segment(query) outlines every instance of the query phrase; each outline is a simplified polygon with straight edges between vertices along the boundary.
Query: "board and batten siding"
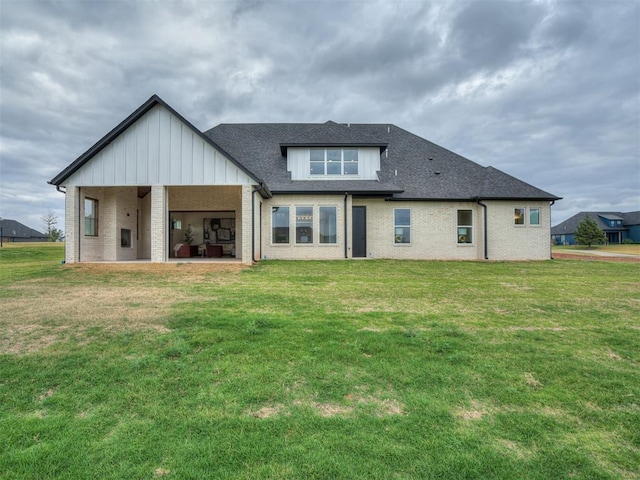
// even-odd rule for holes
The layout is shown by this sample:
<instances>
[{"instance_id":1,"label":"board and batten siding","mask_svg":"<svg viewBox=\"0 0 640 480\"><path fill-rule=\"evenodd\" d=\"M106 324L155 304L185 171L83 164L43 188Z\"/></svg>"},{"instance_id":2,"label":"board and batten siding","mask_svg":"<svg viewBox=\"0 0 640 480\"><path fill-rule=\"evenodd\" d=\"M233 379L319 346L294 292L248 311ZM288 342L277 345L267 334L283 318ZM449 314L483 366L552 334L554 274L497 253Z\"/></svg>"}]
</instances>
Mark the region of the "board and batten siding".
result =
<instances>
[{"instance_id":1,"label":"board and batten siding","mask_svg":"<svg viewBox=\"0 0 640 480\"><path fill-rule=\"evenodd\" d=\"M380 169L380 149L377 147L352 147L358 150L359 170L359 175L335 176L337 175L325 176L317 175L311 176L310 171L310 147L289 147L287 150L287 170L291 172L291 180L336 180L342 178L346 180L378 180L377 173ZM338 148L349 148L347 147L335 147Z\"/></svg>"},{"instance_id":2,"label":"board and batten siding","mask_svg":"<svg viewBox=\"0 0 640 480\"><path fill-rule=\"evenodd\" d=\"M207 142L190 127L161 105L156 105L67 179L65 186L187 185L243 185L256 183L246 173Z\"/></svg>"}]
</instances>

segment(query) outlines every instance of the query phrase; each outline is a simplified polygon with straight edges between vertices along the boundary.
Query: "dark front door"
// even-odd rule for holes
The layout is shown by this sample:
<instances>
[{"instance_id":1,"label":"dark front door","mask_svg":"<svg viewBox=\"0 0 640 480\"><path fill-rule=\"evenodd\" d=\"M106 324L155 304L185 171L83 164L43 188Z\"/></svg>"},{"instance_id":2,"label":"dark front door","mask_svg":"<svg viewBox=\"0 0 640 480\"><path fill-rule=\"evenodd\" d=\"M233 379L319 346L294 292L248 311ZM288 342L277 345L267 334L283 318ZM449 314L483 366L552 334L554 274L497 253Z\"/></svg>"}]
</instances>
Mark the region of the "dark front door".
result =
<instances>
[{"instance_id":1,"label":"dark front door","mask_svg":"<svg viewBox=\"0 0 640 480\"><path fill-rule=\"evenodd\" d=\"M352 257L366 257L366 206L352 206Z\"/></svg>"}]
</instances>

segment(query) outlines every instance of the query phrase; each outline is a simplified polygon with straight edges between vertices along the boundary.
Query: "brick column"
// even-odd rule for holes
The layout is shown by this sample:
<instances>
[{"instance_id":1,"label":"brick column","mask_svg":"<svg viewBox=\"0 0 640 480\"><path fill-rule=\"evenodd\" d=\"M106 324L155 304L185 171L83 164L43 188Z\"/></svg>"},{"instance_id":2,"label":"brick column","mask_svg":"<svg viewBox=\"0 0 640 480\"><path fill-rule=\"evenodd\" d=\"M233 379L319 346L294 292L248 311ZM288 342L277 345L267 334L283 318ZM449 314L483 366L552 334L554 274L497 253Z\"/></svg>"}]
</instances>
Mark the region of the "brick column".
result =
<instances>
[{"instance_id":1,"label":"brick column","mask_svg":"<svg viewBox=\"0 0 640 480\"><path fill-rule=\"evenodd\" d=\"M241 204L242 206L241 216L242 228L242 244L241 253L242 263L247 264L252 264L253 261L252 256L252 237L253 233L252 216L252 185L243 185L241 190L242 200Z\"/></svg>"},{"instance_id":2,"label":"brick column","mask_svg":"<svg viewBox=\"0 0 640 480\"><path fill-rule=\"evenodd\" d=\"M168 235L167 226L168 222L167 199L167 191L165 186L161 185L153 185L151 189L151 262L166 262L168 258L167 251Z\"/></svg>"},{"instance_id":3,"label":"brick column","mask_svg":"<svg viewBox=\"0 0 640 480\"><path fill-rule=\"evenodd\" d=\"M80 212L80 187L66 187L65 204L65 263L70 263L80 262L79 253L79 241L82 230L79 224L80 220L79 216Z\"/></svg>"}]
</instances>

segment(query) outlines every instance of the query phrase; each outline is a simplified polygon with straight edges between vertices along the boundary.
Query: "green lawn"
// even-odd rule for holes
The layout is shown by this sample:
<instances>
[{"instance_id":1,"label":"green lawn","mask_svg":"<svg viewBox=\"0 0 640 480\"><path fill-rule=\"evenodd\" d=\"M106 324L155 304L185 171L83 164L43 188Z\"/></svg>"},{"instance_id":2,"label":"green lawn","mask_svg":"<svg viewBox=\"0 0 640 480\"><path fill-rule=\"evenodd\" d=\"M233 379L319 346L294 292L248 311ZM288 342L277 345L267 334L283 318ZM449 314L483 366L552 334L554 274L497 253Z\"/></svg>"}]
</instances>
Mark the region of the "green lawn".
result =
<instances>
[{"instance_id":1,"label":"green lawn","mask_svg":"<svg viewBox=\"0 0 640 480\"><path fill-rule=\"evenodd\" d=\"M443 479L633 479L640 475L640 264L568 261L502 263L377 261L293 262L267 261L248 269L190 264L157 265L63 266L61 245L0 248L0 478L5 479L173 479Z\"/></svg>"}]
</instances>

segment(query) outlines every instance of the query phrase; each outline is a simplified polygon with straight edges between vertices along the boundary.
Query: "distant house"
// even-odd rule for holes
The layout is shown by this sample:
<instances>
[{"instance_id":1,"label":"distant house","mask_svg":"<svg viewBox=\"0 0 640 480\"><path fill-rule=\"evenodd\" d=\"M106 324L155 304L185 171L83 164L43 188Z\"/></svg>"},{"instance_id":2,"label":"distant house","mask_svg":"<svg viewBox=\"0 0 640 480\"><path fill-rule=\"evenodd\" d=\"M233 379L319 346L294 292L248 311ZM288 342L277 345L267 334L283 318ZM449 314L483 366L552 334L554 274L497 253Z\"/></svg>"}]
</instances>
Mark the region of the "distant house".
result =
<instances>
[{"instance_id":1,"label":"distant house","mask_svg":"<svg viewBox=\"0 0 640 480\"><path fill-rule=\"evenodd\" d=\"M315 123L223 124L202 132L161 99L156 94L49 182L66 194L66 262L120 261L143 260L163 262L190 257L213 259L224 256L249 264L258 259L343 259L348 258L542 260L550 258L550 208L558 197L493 168L482 166L392 124Z\"/></svg>"},{"instance_id":2,"label":"distant house","mask_svg":"<svg viewBox=\"0 0 640 480\"><path fill-rule=\"evenodd\" d=\"M37 231L14 220L8 219L0 219L0 234L2 238L2 242L44 242L48 241L48 236Z\"/></svg>"},{"instance_id":3,"label":"distant house","mask_svg":"<svg viewBox=\"0 0 640 480\"><path fill-rule=\"evenodd\" d=\"M551 236L553 244L564 245L576 245L575 234L578 224L584 219L586 215L593 219L604 232L606 236L607 243L612 244L622 243L628 239L636 243L640 243L640 211L623 213L621 212L581 212L573 216L559 224L551 228Z\"/></svg>"}]
</instances>

